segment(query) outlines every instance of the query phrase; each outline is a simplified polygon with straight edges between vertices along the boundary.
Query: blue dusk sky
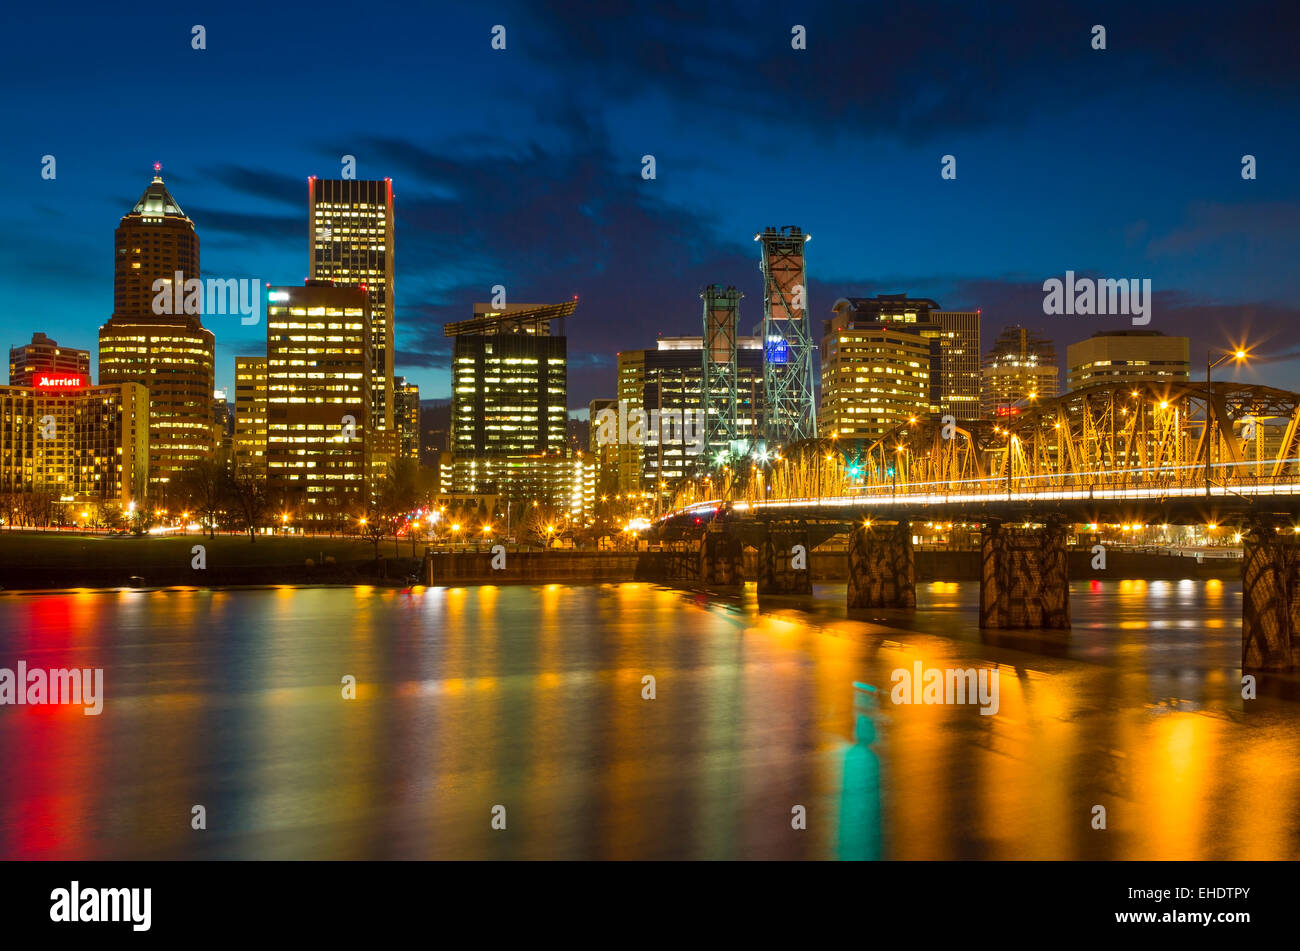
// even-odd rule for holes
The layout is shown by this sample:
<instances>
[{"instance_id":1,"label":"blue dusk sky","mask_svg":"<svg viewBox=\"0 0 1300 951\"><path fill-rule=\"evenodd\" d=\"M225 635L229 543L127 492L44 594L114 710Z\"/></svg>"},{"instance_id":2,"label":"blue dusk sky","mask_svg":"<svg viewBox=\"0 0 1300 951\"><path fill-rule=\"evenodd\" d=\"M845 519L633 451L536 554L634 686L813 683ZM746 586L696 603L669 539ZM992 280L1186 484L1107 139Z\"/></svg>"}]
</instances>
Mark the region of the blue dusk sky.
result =
<instances>
[{"instance_id":1,"label":"blue dusk sky","mask_svg":"<svg viewBox=\"0 0 1300 951\"><path fill-rule=\"evenodd\" d=\"M1191 336L1193 372L1209 347L1250 342L1259 358L1239 378L1300 390L1300 174L1300 7L1243 3L601 3L342 4L138 4L107 16L104 5L69 3L8 13L1 61L6 81L0 244L0 343L24 343L35 330L95 352L97 329L112 312L113 230L150 181L153 162L200 233L203 275L297 284L307 275L307 176L340 177L342 155L356 156L357 178L393 178L396 210L397 372L419 383L424 398L449 397L447 322L462 319L500 283L514 302L581 298L568 326L571 408L614 391L617 350L653 346L657 335L700 333L700 290L710 282L738 285L745 331L762 317L755 231L793 223L807 230L808 300L817 332L836 297L907 292L955 309L982 309L985 345L1008 323L1028 323L1064 346L1100 330L1131 326L1127 317L1044 316L1042 282L1066 273L1152 280L1152 329ZM234 354L263 352L265 327L215 315L204 320L217 336L217 387L232 386ZM1242 179L1242 155L1255 156L1257 179ZM941 156L955 156L956 179L941 178ZM56 157L57 178L41 178L43 155ZM191 48L193 25L205 26L206 50ZM793 26L806 28L806 50L791 49ZM1106 49L1092 49L1093 25L1106 27ZM506 49L492 49L493 26L505 26ZM644 155L655 156L656 178L642 178Z\"/></svg>"}]
</instances>

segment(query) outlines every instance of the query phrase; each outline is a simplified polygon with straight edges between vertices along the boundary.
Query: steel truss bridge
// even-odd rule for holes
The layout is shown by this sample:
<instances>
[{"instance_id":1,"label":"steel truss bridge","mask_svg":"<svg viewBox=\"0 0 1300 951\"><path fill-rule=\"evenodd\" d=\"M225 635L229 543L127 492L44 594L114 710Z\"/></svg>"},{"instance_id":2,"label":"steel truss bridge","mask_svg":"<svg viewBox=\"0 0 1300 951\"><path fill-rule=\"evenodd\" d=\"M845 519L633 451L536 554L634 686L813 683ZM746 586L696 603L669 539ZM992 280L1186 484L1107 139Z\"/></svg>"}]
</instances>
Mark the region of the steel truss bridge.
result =
<instances>
[{"instance_id":1,"label":"steel truss bridge","mask_svg":"<svg viewBox=\"0 0 1300 951\"><path fill-rule=\"evenodd\" d=\"M1293 516L1300 511L1300 394L1259 385L1224 382L1212 384L1099 384L1023 408L1015 415L987 421L961 422L916 418L873 440L824 437L789 445L764 458L756 457L679 486L670 517L719 510L742 518L851 520L874 513L909 518L941 507L943 515L1024 518L1051 516L1081 522L1125 520L1192 523Z\"/></svg>"}]
</instances>

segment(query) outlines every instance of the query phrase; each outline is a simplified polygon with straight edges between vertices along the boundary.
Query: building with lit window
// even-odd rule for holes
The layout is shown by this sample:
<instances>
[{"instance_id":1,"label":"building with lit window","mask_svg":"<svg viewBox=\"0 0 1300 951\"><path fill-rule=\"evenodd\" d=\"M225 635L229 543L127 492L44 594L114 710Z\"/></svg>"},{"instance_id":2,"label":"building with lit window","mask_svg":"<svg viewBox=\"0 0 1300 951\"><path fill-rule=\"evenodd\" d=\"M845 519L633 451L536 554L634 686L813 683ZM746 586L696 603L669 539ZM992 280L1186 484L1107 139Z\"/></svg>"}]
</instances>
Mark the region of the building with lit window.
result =
<instances>
[{"instance_id":1,"label":"building with lit window","mask_svg":"<svg viewBox=\"0 0 1300 951\"><path fill-rule=\"evenodd\" d=\"M1059 392L1059 373L1055 345L1045 337L1018 324L1005 328L994 341L984 358L982 373L981 413L986 418L1014 415L1037 401L1054 398Z\"/></svg>"},{"instance_id":2,"label":"building with lit window","mask_svg":"<svg viewBox=\"0 0 1300 951\"><path fill-rule=\"evenodd\" d=\"M332 180L309 178L309 274L313 279L333 281L336 286L351 285L365 288L369 298L372 345L370 386L372 405L370 416L377 431L394 429L394 226L392 180L368 181L349 179Z\"/></svg>"},{"instance_id":3,"label":"building with lit window","mask_svg":"<svg viewBox=\"0 0 1300 951\"><path fill-rule=\"evenodd\" d=\"M833 307L834 316L825 321L821 349L821 400L818 423L820 434L842 438L875 440L903 423L939 412L943 404L941 377L941 327L926 318L939 305L927 299L909 299L902 295L881 295L876 298L840 298Z\"/></svg>"},{"instance_id":4,"label":"building with lit window","mask_svg":"<svg viewBox=\"0 0 1300 951\"><path fill-rule=\"evenodd\" d=\"M945 311L931 298L910 298L904 294L883 294L870 298L842 298L833 305L833 316L823 322L822 357L822 399L818 429L877 436L898 422L915 416L952 417L961 422L979 417L981 384L981 311ZM927 342L925 393L922 404L914 403L916 376L911 365L916 336ZM903 362L896 364L878 362L892 352ZM854 361L869 355L874 362L865 368Z\"/></svg>"},{"instance_id":5,"label":"building with lit window","mask_svg":"<svg viewBox=\"0 0 1300 951\"><path fill-rule=\"evenodd\" d=\"M232 466L236 472L250 470L264 477L266 473L267 419L267 357L235 356L235 409Z\"/></svg>"},{"instance_id":6,"label":"building with lit window","mask_svg":"<svg viewBox=\"0 0 1300 951\"><path fill-rule=\"evenodd\" d=\"M702 336L660 337L655 349L622 351L618 355L618 404L611 408L618 422L618 489L620 493L653 491L657 487L667 496L676 480L694 474L706 453L711 464L728 456L734 447L722 443L704 444L703 418L704 342ZM762 341L760 337L737 337L737 441L748 445L760 437L764 400ZM645 413L645 436L637 438L634 413ZM688 414L694 414L699 426L688 425ZM598 432L597 418L592 418L593 439ZM657 413L658 426L651 423L651 413Z\"/></svg>"},{"instance_id":7,"label":"building with lit window","mask_svg":"<svg viewBox=\"0 0 1300 951\"><path fill-rule=\"evenodd\" d=\"M334 520L358 516L367 508L371 460L368 443L371 438L371 334L368 295L362 288L309 280L305 286L269 287L267 298L266 413L266 466L271 503L293 512L296 522L307 519Z\"/></svg>"},{"instance_id":8,"label":"building with lit window","mask_svg":"<svg viewBox=\"0 0 1300 951\"><path fill-rule=\"evenodd\" d=\"M1115 330L1099 332L1084 340L1067 345L1066 358L1069 391L1100 383L1126 383L1145 382L1169 384L1185 383L1189 378L1189 337L1167 336L1159 331L1147 330Z\"/></svg>"},{"instance_id":9,"label":"building with lit window","mask_svg":"<svg viewBox=\"0 0 1300 951\"><path fill-rule=\"evenodd\" d=\"M34 333L30 344L11 347L9 359L9 385L14 386L32 386L39 375L66 379L79 378L86 383L90 383L90 355L88 350L63 347L43 333Z\"/></svg>"},{"instance_id":10,"label":"building with lit window","mask_svg":"<svg viewBox=\"0 0 1300 951\"><path fill-rule=\"evenodd\" d=\"M407 382L404 377L397 377L394 382L395 416L395 428L398 434L398 456L419 464L421 452L420 407L420 392L417 384Z\"/></svg>"},{"instance_id":11,"label":"building with lit window","mask_svg":"<svg viewBox=\"0 0 1300 951\"><path fill-rule=\"evenodd\" d=\"M44 493L52 503L104 506L117 505L124 514L132 503L144 500L148 466L148 392L141 384L125 383L91 386L83 379L59 377L27 386L0 387L0 499L11 511L0 511L0 518L8 523L24 498Z\"/></svg>"},{"instance_id":12,"label":"building with lit window","mask_svg":"<svg viewBox=\"0 0 1300 951\"><path fill-rule=\"evenodd\" d=\"M176 281L199 280L199 240L193 224L172 197L157 174L140 199L119 224L115 237L114 313L99 332L98 376L101 384L136 382L149 390L149 481L152 492L165 493L166 485L189 466L212 457L218 441L212 418L212 397L214 390L214 336L193 313L154 313L155 281L164 281L169 297Z\"/></svg>"},{"instance_id":13,"label":"building with lit window","mask_svg":"<svg viewBox=\"0 0 1300 951\"><path fill-rule=\"evenodd\" d=\"M981 384L981 311L947 311L935 309L929 312L929 322L938 327L939 351L939 395L937 406L931 408L931 415L950 415L959 421L976 420L980 414Z\"/></svg>"},{"instance_id":14,"label":"building with lit window","mask_svg":"<svg viewBox=\"0 0 1300 951\"><path fill-rule=\"evenodd\" d=\"M569 505L572 493L567 476L557 479L552 473L557 461L567 459L567 341L563 333L552 334L551 321L561 321L576 309L577 299L559 304L519 304L501 308L476 303L473 319L447 324L443 332L453 339L452 374L451 452L453 456L453 491L457 493L491 493L517 500L540 498L549 503Z\"/></svg>"}]
</instances>

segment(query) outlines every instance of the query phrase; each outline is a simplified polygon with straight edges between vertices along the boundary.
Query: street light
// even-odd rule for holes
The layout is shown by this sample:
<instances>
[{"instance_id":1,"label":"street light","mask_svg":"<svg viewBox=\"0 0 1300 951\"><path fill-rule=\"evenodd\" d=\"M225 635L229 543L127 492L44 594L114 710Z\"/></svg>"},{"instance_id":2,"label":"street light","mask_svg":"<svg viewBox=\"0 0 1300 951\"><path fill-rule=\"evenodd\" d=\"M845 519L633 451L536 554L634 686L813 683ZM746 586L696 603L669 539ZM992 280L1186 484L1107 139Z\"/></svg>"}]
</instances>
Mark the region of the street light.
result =
<instances>
[{"instance_id":1,"label":"street light","mask_svg":"<svg viewBox=\"0 0 1300 951\"><path fill-rule=\"evenodd\" d=\"M1207 351L1206 377L1206 449L1205 453L1206 463L1205 475L1206 479L1205 492L1207 500L1210 496L1212 456L1214 437L1212 398L1211 371L1229 360L1241 362L1247 358L1247 352L1241 348L1234 351L1227 351L1217 360L1211 362L1212 351Z\"/></svg>"}]
</instances>

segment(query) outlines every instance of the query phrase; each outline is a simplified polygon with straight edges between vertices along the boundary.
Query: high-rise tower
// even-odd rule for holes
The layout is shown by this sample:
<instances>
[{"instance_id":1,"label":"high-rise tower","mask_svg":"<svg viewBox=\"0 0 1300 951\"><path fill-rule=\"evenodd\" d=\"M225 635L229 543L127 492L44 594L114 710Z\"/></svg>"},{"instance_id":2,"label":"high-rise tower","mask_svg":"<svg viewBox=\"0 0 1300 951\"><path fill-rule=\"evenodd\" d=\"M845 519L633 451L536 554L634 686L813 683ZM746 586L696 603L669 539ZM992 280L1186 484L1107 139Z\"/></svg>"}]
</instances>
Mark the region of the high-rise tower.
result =
<instances>
[{"instance_id":1,"label":"high-rise tower","mask_svg":"<svg viewBox=\"0 0 1300 951\"><path fill-rule=\"evenodd\" d=\"M336 286L354 285L366 288L370 300L372 347L371 416L376 430L394 431L394 228L392 179L377 181L320 179L309 177L309 274L312 279L333 281Z\"/></svg>"},{"instance_id":2,"label":"high-rise tower","mask_svg":"<svg viewBox=\"0 0 1300 951\"><path fill-rule=\"evenodd\" d=\"M295 519L337 523L341 518L358 516L369 502L371 423L369 296L357 286L333 286L327 281L310 281L304 287L271 287L267 296L266 417L265 458L272 503L298 511Z\"/></svg>"},{"instance_id":3,"label":"high-rise tower","mask_svg":"<svg viewBox=\"0 0 1300 951\"><path fill-rule=\"evenodd\" d=\"M213 455L217 440L212 417L214 382L214 336L193 313L167 313L179 309L172 306L154 308L157 303L173 301L177 281L200 280L199 239L194 226L168 191L155 164L155 175L141 198L121 220L115 235L114 313L99 333L98 375L100 384L136 382L148 388L148 480L155 493L188 467Z\"/></svg>"},{"instance_id":4,"label":"high-rise tower","mask_svg":"<svg viewBox=\"0 0 1300 951\"><path fill-rule=\"evenodd\" d=\"M764 281L764 314L762 328L764 347L765 433L769 443L781 444L815 437L817 432L813 366L814 344L808 317L804 245L811 238L795 226L784 226L779 230L769 227L754 238L761 243L760 266Z\"/></svg>"}]
</instances>

